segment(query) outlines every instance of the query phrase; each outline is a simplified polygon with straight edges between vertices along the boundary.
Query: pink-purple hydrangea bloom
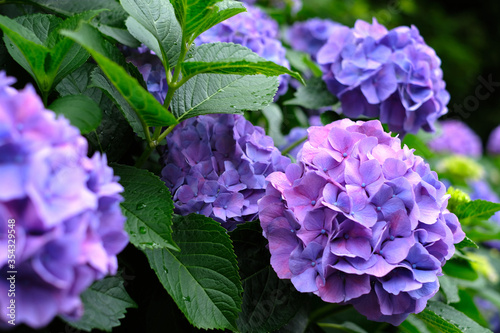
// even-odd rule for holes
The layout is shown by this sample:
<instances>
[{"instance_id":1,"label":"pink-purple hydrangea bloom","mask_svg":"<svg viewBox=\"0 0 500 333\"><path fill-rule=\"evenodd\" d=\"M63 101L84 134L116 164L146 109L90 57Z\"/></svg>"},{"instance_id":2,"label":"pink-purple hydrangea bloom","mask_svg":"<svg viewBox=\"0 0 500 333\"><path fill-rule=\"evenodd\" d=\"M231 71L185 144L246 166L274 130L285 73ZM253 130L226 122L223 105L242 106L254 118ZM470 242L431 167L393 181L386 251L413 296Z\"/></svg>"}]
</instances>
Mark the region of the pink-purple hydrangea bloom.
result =
<instances>
[{"instance_id":1,"label":"pink-purple hydrangea bloom","mask_svg":"<svg viewBox=\"0 0 500 333\"><path fill-rule=\"evenodd\" d=\"M489 140L488 138L487 149L488 153L492 155L500 155L500 126L497 126L490 135Z\"/></svg>"},{"instance_id":2,"label":"pink-purple hydrangea bloom","mask_svg":"<svg viewBox=\"0 0 500 333\"><path fill-rule=\"evenodd\" d=\"M440 122L441 131L438 135L428 142L429 148L436 152L442 152L463 155L473 157L480 157L482 154L482 143L480 137L469 127L464 123L458 120L447 120Z\"/></svg>"},{"instance_id":3,"label":"pink-purple hydrangea bloom","mask_svg":"<svg viewBox=\"0 0 500 333\"><path fill-rule=\"evenodd\" d=\"M339 25L339 24L328 19L313 18L303 22L297 22L292 25L286 34L288 42L292 48L292 49L310 54L312 59L316 59L316 55L319 50L327 41L330 36L333 32L334 27Z\"/></svg>"},{"instance_id":4,"label":"pink-purple hydrangea bloom","mask_svg":"<svg viewBox=\"0 0 500 333\"><path fill-rule=\"evenodd\" d=\"M57 314L76 319L84 312L79 295L96 280L117 272L117 254L128 244L128 237L123 228L125 219L120 208L122 186L118 184L111 168L107 166L106 157L96 153L92 158L87 157L87 141L64 117L58 117L51 111L45 109L41 100L31 85L20 91L10 87L14 80L0 72L0 221L0 267L3 275L0 281L0 307L5 310L9 304L7 272L8 258L7 248L9 231L6 221L15 219L15 268L17 272L15 297L16 311L16 323L24 323L35 328L46 326ZM0 311L0 326L5 326L9 318L6 311Z\"/></svg>"},{"instance_id":5,"label":"pink-purple hydrangea bloom","mask_svg":"<svg viewBox=\"0 0 500 333\"><path fill-rule=\"evenodd\" d=\"M170 190L173 196L176 211L183 215L196 213L211 217L220 222L228 230L234 229L237 224L255 219L258 212L257 201L265 194L266 182L265 178L274 171L283 171L290 162L288 158L282 156L280 152L274 145L272 138L266 136L262 128L254 126L241 115L205 115L186 120L177 126L167 138L167 144L164 156L165 166L162 171L162 179Z\"/></svg>"},{"instance_id":6,"label":"pink-purple hydrangea bloom","mask_svg":"<svg viewBox=\"0 0 500 333\"><path fill-rule=\"evenodd\" d=\"M284 172L274 172L266 178L270 183L263 198L259 202L259 215L264 234L269 242L272 266L280 278L290 279L298 291L314 293L327 302L351 304L370 320L388 322L398 326L410 313L418 313L424 309L427 301L439 290L438 276L442 275L442 266L455 252L454 244L465 238L456 216L446 209L448 198L445 187L422 159L405 146L401 149L401 141L384 132L380 121L356 122L344 118L326 126L310 127L308 140L299 154L297 163L289 165Z\"/></svg>"},{"instance_id":7,"label":"pink-purple hydrangea bloom","mask_svg":"<svg viewBox=\"0 0 500 333\"><path fill-rule=\"evenodd\" d=\"M285 56L286 50L279 39L279 28L277 23L259 8L247 5L247 11L239 14L227 20L220 23L201 34L195 41L197 45L202 44L220 42L231 42L236 44L240 44L250 49L261 57L285 67L290 68L289 63ZM279 80L280 84L278 89L277 96L281 96L287 92L290 79L290 75L280 75Z\"/></svg>"},{"instance_id":8,"label":"pink-purple hydrangea bloom","mask_svg":"<svg viewBox=\"0 0 500 333\"><path fill-rule=\"evenodd\" d=\"M323 70L323 78L331 92L341 100L343 113L350 118L365 116L370 118L377 117L384 123L388 124L389 128L402 134L415 133L421 128L427 131L434 131L433 122L448 111L447 106L450 98L442 78L441 62L434 50L425 43L416 27L400 26L389 31L374 19L372 25L359 19L352 30L344 25L336 27L327 42L318 52L317 59Z\"/></svg>"}]
</instances>

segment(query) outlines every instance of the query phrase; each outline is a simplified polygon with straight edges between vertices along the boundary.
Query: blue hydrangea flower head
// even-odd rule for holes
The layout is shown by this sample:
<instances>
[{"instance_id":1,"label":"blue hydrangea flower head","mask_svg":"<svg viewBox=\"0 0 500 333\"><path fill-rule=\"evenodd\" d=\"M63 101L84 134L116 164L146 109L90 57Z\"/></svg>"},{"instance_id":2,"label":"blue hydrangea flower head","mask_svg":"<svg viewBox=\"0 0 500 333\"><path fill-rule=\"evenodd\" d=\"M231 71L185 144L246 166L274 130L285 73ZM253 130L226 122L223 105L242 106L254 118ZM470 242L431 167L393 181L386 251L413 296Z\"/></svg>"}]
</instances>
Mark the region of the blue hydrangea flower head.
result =
<instances>
[{"instance_id":1,"label":"blue hydrangea flower head","mask_svg":"<svg viewBox=\"0 0 500 333\"><path fill-rule=\"evenodd\" d=\"M325 44L332 33L335 26L340 24L327 19L313 18L303 22L296 22L291 26L286 35L288 42L293 49L310 54L315 61L317 53L321 47Z\"/></svg>"},{"instance_id":2,"label":"blue hydrangea flower head","mask_svg":"<svg viewBox=\"0 0 500 333\"><path fill-rule=\"evenodd\" d=\"M80 294L96 280L117 272L117 254L128 244L128 237L123 228L125 220L120 208L122 187L107 164L106 157L96 153L92 158L87 157L87 142L77 129L69 124L68 120L45 109L41 100L31 85L20 91L9 87L15 81L0 71L0 220L0 247L7 249L8 220L14 219L16 240L15 264L17 272L16 283L16 321L38 329L46 325L56 316L61 315L76 319L82 315L83 309ZM9 281L2 277L0 281L0 305L4 310L9 304ZM0 252L0 267L3 273L7 271L8 258L6 249ZM6 311L0 311L0 327L6 327L9 319Z\"/></svg>"},{"instance_id":3,"label":"blue hydrangea flower head","mask_svg":"<svg viewBox=\"0 0 500 333\"><path fill-rule=\"evenodd\" d=\"M313 126L308 129L309 136L298 156L298 162L289 165L284 172L275 172L266 177L270 183L263 198L259 202L259 216L264 235L268 239L272 266L281 279L290 279L298 291L314 293L326 302L351 304L370 320L388 322L398 326L410 313L418 313L424 309L427 301L439 290L438 276L442 275L442 267L455 251L454 245L465 237L457 218L446 209L449 196L445 187L421 157L415 155L405 146L401 149L401 141L383 130L381 123L376 120L366 122L343 119L324 126Z\"/></svg>"},{"instance_id":4,"label":"blue hydrangea flower head","mask_svg":"<svg viewBox=\"0 0 500 333\"><path fill-rule=\"evenodd\" d=\"M500 126L497 126L490 135L489 140L488 138L487 149L488 153L492 155L500 155Z\"/></svg>"},{"instance_id":5,"label":"blue hydrangea flower head","mask_svg":"<svg viewBox=\"0 0 500 333\"><path fill-rule=\"evenodd\" d=\"M195 41L196 44L212 43L217 42L231 42L236 44L240 44L250 49L261 57L285 67L290 68L289 63L285 56L286 50L279 39L279 28L277 23L264 12L260 9L251 5L247 5L247 11L239 14L223 22L218 24L200 35ZM279 78L280 85L276 97L278 97L286 93L290 79L290 75L281 75Z\"/></svg>"},{"instance_id":6,"label":"blue hydrangea flower head","mask_svg":"<svg viewBox=\"0 0 500 333\"><path fill-rule=\"evenodd\" d=\"M482 154L482 143L480 137L469 127L464 123L458 120L447 120L440 122L440 133L428 142L429 148L436 152L440 152L456 154L474 157L480 157Z\"/></svg>"},{"instance_id":7,"label":"blue hydrangea flower head","mask_svg":"<svg viewBox=\"0 0 500 333\"><path fill-rule=\"evenodd\" d=\"M389 31L374 19L372 25L359 19L352 30L345 26L337 26L324 46L318 52L317 59L323 70L323 78L331 92L341 100L343 113L349 117L356 118L360 116L377 117L384 123L389 124L389 129L402 133L416 133L421 128L427 131L434 131L433 125L437 118L447 113L447 105L449 101L449 95L445 88L445 83L442 78L441 62L434 50L425 43L416 27L398 27Z\"/></svg>"},{"instance_id":8,"label":"blue hydrangea flower head","mask_svg":"<svg viewBox=\"0 0 500 333\"><path fill-rule=\"evenodd\" d=\"M257 201L264 195L267 183L266 177L274 171L284 171L290 160L282 156L270 137L265 134L262 128L254 126L241 115L229 115L206 115L188 119L179 124L168 137L164 157L165 165L162 171L162 179L170 190L173 196L176 211L183 215L196 213L211 217L220 222L228 230L234 229L237 224L250 221L256 218L258 211Z\"/></svg>"}]
</instances>

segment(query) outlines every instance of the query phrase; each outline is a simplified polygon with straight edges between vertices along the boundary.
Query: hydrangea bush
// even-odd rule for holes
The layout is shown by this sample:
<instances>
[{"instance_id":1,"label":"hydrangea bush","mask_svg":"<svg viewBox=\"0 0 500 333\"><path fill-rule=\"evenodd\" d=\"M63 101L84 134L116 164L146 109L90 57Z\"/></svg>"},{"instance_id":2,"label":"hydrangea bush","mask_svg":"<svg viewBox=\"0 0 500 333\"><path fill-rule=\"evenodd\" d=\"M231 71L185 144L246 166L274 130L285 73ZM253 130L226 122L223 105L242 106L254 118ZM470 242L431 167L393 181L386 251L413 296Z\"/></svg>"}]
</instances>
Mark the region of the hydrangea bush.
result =
<instances>
[{"instance_id":1,"label":"hydrangea bush","mask_svg":"<svg viewBox=\"0 0 500 333\"><path fill-rule=\"evenodd\" d=\"M496 221L500 180L494 133L488 147L489 157L482 156L482 142L465 124L445 119L435 134L415 135L420 129L433 132L437 118L445 114L448 99L439 58L414 26L389 29L376 22L357 21L352 29L334 21L347 21L336 12L324 12L321 19L310 16L314 1L196 1L192 0L40 1L0 3L0 44L0 132L0 327L15 332L39 331L56 332L134 332L166 330L177 332L227 331L238 332L325 332L340 330L362 332L488 332L491 325L472 300L485 299L498 306L500 256L495 243L500 237L500 226Z\"/></svg>"}]
</instances>

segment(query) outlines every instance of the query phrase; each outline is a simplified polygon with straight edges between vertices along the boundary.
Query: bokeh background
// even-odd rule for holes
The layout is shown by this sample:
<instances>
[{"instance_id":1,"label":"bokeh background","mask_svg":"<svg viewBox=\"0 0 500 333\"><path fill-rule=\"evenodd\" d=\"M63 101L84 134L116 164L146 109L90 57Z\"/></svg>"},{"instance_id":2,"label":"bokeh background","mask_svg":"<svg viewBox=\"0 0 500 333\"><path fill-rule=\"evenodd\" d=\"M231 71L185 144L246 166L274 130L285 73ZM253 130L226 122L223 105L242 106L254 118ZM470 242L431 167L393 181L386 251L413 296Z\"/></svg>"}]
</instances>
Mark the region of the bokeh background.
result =
<instances>
[{"instance_id":1,"label":"bokeh background","mask_svg":"<svg viewBox=\"0 0 500 333\"><path fill-rule=\"evenodd\" d=\"M478 133L485 143L492 129L500 123L500 0L461 1L401 0L304 0L302 9L294 20L305 20L311 17L329 18L346 25L352 27L357 19L371 21L373 16L389 29L402 25L414 25L419 29L427 44L434 48L441 60L447 89L451 95L448 115L443 118L455 118L466 122ZM488 97L481 100L476 97L476 89L481 84L480 77L497 83L492 92L480 87L480 94L490 93Z\"/></svg>"}]
</instances>

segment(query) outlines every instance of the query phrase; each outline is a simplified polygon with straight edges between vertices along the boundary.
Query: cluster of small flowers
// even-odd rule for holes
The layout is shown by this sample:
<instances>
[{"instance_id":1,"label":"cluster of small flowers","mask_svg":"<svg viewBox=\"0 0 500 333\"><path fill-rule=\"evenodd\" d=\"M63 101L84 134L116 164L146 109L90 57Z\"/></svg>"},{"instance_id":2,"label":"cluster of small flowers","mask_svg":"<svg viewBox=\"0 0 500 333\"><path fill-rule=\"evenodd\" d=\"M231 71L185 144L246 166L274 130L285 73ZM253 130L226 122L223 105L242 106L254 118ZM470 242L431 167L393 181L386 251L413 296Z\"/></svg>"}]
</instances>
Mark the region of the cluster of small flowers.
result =
<instances>
[{"instance_id":1,"label":"cluster of small flowers","mask_svg":"<svg viewBox=\"0 0 500 333\"><path fill-rule=\"evenodd\" d=\"M155 53L145 46L143 44L140 48L134 49L127 48L126 54L128 54L126 60L137 67L147 85L147 90L162 104L163 104L168 91L168 86L165 69L159 57Z\"/></svg>"},{"instance_id":2,"label":"cluster of small flowers","mask_svg":"<svg viewBox=\"0 0 500 333\"><path fill-rule=\"evenodd\" d=\"M327 42L335 27L341 25L328 19L313 18L303 22L297 22L293 24L287 32L286 36L288 42L292 48L292 49L310 54L312 59L315 60L318 50Z\"/></svg>"},{"instance_id":3,"label":"cluster of small flowers","mask_svg":"<svg viewBox=\"0 0 500 333\"><path fill-rule=\"evenodd\" d=\"M492 155L500 155L500 126L497 126L490 135L489 140L488 138L487 151Z\"/></svg>"},{"instance_id":4,"label":"cluster of small flowers","mask_svg":"<svg viewBox=\"0 0 500 333\"><path fill-rule=\"evenodd\" d=\"M298 163L289 165L284 172L275 172L266 178L270 183L263 198L259 202L259 215L264 234L269 242L272 266L280 278L290 279L298 291L315 293L327 302L353 304L356 309L371 320L388 322L398 326L410 313L417 313L423 310L427 302L439 289L438 275L442 275L442 265L455 253L454 243L460 242L465 236L455 215L446 210L448 198L445 187L425 162L406 147L402 148L400 140L385 133L379 121L359 122L343 119L322 127L309 127L309 137L298 157Z\"/></svg>"},{"instance_id":5,"label":"cluster of small flowers","mask_svg":"<svg viewBox=\"0 0 500 333\"><path fill-rule=\"evenodd\" d=\"M241 13L223 22L218 24L200 35L195 41L196 44L200 44L220 42L231 42L236 44L240 44L250 49L261 57L285 67L290 68L289 63L285 56L286 50L279 39L279 28L277 23L259 8L247 5L247 12ZM290 75L281 75L279 78L280 85L277 93L276 98L287 92L290 79Z\"/></svg>"},{"instance_id":6,"label":"cluster of small flowers","mask_svg":"<svg viewBox=\"0 0 500 333\"><path fill-rule=\"evenodd\" d=\"M254 126L241 115L207 115L188 119L177 126L167 138L167 144L164 156L165 166L162 171L162 179L172 193L177 213L184 215L196 213L211 217L219 221L228 230L234 229L237 224L252 220L257 216L258 210L257 201L264 195L266 186L266 176L275 171L283 171L290 162L288 158L282 156L270 137L266 136L262 128Z\"/></svg>"},{"instance_id":7,"label":"cluster of small flowers","mask_svg":"<svg viewBox=\"0 0 500 333\"><path fill-rule=\"evenodd\" d=\"M77 319L83 311L80 295L95 280L117 272L117 254L128 244L128 237L123 228L125 219L120 208L122 187L107 164L106 157L96 154L91 158L87 158L87 141L64 117L56 117L53 112L45 109L41 100L30 85L20 92L10 87L14 80L0 72L0 221L0 267L3 272L13 270L8 261L7 244L7 220L14 219L16 240L15 267L17 272L15 299L16 305L16 321L37 328L45 326L58 314ZM0 307L5 310L9 304L9 281L3 278L0 282ZM4 326L8 320L7 311L0 311L0 326Z\"/></svg>"},{"instance_id":8,"label":"cluster of small flowers","mask_svg":"<svg viewBox=\"0 0 500 333\"><path fill-rule=\"evenodd\" d=\"M469 127L464 123L458 120L446 120L439 123L440 125L440 133L428 142L429 148L436 152L442 152L462 155L479 158L483 153L482 148L482 142L479 136Z\"/></svg>"},{"instance_id":9,"label":"cluster of small flowers","mask_svg":"<svg viewBox=\"0 0 500 333\"><path fill-rule=\"evenodd\" d=\"M353 29L343 26L336 26L328 41L318 52L317 59L323 70L323 78L331 92L341 100L343 114L354 119L360 116L375 117L388 124L389 128L402 134L415 133L421 128L427 131L433 131L433 122L448 111L449 94L445 89L445 83L442 78L441 62L433 49L426 45L417 28L401 26L389 31L374 19L372 24L358 19Z\"/></svg>"}]
</instances>

